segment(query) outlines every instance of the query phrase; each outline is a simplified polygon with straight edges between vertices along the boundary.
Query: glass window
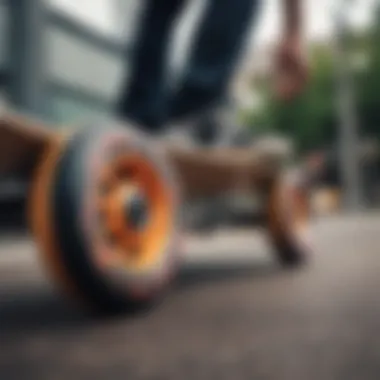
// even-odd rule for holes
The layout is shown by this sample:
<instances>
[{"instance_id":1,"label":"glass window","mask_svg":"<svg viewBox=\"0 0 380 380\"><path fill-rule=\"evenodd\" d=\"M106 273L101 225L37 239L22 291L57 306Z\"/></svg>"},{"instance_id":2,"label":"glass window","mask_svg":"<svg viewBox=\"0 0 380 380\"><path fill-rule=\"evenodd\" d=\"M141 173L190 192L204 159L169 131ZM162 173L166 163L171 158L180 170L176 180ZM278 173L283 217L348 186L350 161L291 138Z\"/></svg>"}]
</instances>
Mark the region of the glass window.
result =
<instances>
[{"instance_id":1,"label":"glass window","mask_svg":"<svg viewBox=\"0 0 380 380\"><path fill-rule=\"evenodd\" d=\"M83 0L79 1L75 0L49 0L49 5L55 10L63 13L74 19L80 23L108 35L113 35L113 14L112 3L108 0Z\"/></svg>"},{"instance_id":2,"label":"glass window","mask_svg":"<svg viewBox=\"0 0 380 380\"><path fill-rule=\"evenodd\" d=\"M55 10L65 14L82 24L108 36L115 38L123 37L124 42L127 35L129 36L135 27L136 14L144 1L138 0L56 0L49 0L49 5Z\"/></svg>"},{"instance_id":3,"label":"glass window","mask_svg":"<svg viewBox=\"0 0 380 380\"><path fill-rule=\"evenodd\" d=\"M108 114L108 110L105 104L103 108L98 105L91 104L90 102L78 101L78 99L72 98L65 96L56 94L50 97L50 113L52 121L59 124L73 124L83 122L90 120L95 120L97 117L102 118L106 117Z\"/></svg>"},{"instance_id":4,"label":"glass window","mask_svg":"<svg viewBox=\"0 0 380 380\"><path fill-rule=\"evenodd\" d=\"M66 85L78 87L97 96L104 98L111 101L119 90L118 86L124 76L125 62L121 55L113 55L87 43L79 38L76 38L74 34L68 33L55 26L50 26L48 32L48 70L49 80L61 82Z\"/></svg>"}]
</instances>

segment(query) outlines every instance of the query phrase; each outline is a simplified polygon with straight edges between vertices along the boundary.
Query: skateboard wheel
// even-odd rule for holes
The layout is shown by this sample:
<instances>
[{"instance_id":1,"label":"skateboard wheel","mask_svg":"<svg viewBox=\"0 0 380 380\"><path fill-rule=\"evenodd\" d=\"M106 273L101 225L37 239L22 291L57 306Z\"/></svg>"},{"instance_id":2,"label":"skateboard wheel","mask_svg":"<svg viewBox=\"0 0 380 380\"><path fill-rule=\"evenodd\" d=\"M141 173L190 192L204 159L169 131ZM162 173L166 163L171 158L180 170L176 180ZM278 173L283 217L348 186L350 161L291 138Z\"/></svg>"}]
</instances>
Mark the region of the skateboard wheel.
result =
<instances>
[{"instance_id":1,"label":"skateboard wheel","mask_svg":"<svg viewBox=\"0 0 380 380\"><path fill-rule=\"evenodd\" d=\"M33 230L48 268L60 285L74 297L99 312L115 312L150 305L160 298L178 268L179 231L178 222L178 194L173 176L164 156L151 147L142 137L122 128L106 129L99 128L82 130L56 147L51 148L37 173L31 200L31 218Z\"/></svg>"},{"instance_id":2,"label":"skateboard wheel","mask_svg":"<svg viewBox=\"0 0 380 380\"><path fill-rule=\"evenodd\" d=\"M267 225L269 236L274 248L277 257L283 265L292 266L305 262L311 250L310 231L310 218L311 214L308 191L306 187L294 178L289 176L285 176L274 182L271 188L267 205Z\"/></svg>"}]
</instances>

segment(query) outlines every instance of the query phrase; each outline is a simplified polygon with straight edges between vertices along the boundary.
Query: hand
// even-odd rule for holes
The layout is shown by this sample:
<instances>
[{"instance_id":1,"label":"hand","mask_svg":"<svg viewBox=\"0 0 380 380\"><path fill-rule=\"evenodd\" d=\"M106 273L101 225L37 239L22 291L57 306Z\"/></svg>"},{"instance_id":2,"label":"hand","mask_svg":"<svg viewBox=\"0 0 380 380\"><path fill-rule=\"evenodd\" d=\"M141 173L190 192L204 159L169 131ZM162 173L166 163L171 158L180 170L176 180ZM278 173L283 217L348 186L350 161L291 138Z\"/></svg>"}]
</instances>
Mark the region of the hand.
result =
<instances>
[{"instance_id":1,"label":"hand","mask_svg":"<svg viewBox=\"0 0 380 380\"><path fill-rule=\"evenodd\" d=\"M299 39L286 38L281 44L277 53L276 61L275 84L275 91L277 96L282 100L289 100L299 95L303 90L307 83L308 75L308 68Z\"/></svg>"}]
</instances>

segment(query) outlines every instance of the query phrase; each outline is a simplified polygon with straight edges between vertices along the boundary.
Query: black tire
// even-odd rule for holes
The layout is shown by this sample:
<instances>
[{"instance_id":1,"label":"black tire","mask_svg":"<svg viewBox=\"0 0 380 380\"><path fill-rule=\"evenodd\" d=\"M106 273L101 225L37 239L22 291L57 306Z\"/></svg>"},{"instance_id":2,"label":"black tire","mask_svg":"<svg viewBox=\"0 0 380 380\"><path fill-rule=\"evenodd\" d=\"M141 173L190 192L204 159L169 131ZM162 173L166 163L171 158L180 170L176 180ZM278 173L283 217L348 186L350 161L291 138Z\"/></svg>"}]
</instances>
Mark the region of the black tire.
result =
<instances>
[{"instance_id":1,"label":"black tire","mask_svg":"<svg viewBox=\"0 0 380 380\"><path fill-rule=\"evenodd\" d=\"M178 198L174 178L166 161L143 137L123 128L88 128L73 136L68 142L55 168L52 183L51 210L51 218L54 228L56 244L58 248L55 259L63 268L84 302L97 312L110 313L143 309L154 304L162 297L176 272L179 263ZM112 241L106 241L101 224L101 213L97 208L94 196L99 181L98 172L115 155L120 156L131 153L140 155L152 168L170 196L173 207L170 217L171 222L166 243L157 255L157 264L151 265L137 271L127 266L104 266L99 264L100 250L113 250Z\"/></svg>"},{"instance_id":2,"label":"black tire","mask_svg":"<svg viewBox=\"0 0 380 380\"><path fill-rule=\"evenodd\" d=\"M311 215L308 190L306 186L302 182L291 176L284 176L273 183L268 194L267 209L267 227L271 243L274 249L274 253L281 264L287 267L292 267L306 263L310 256L312 247L310 239L310 219Z\"/></svg>"}]
</instances>

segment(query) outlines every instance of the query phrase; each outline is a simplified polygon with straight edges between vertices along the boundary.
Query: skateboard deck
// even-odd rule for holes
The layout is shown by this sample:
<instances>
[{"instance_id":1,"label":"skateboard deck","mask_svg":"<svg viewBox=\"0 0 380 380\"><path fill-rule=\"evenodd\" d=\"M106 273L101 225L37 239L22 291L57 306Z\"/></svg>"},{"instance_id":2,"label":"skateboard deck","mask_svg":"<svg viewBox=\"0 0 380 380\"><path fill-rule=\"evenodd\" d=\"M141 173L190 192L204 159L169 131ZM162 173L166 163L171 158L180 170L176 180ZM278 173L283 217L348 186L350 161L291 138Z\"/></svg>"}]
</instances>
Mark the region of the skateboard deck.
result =
<instances>
[{"instance_id":1,"label":"skateboard deck","mask_svg":"<svg viewBox=\"0 0 380 380\"><path fill-rule=\"evenodd\" d=\"M268 151L262 152L248 148L220 148L182 147L178 145L171 145L161 141L160 144L177 174L184 198L197 198L213 196L230 190L240 189L244 191L254 186L264 178L274 177L279 168L275 155ZM59 140L60 132L56 129L30 117L5 110L0 117L0 175L13 175L29 178L38 163L45 149Z\"/></svg>"},{"instance_id":2,"label":"skateboard deck","mask_svg":"<svg viewBox=\"0 0 380 380\"><path fill-rule=\"evenodd\" d=\"M278 166L275 162L275 155L263 154L255 149L243 148L198 148L182 149L181 147L169 146L166 148L170 161L178 174L185 198L194 198L211 197L221 193L233 190L238 191L247 192L251 191L266 180L275 177Z\"/></svg>"},{"instance_id":3,"label":"skateboard deck","mask_svg":"<svg viewBox=\"0 0 380 380\"><path fill-rule=\"evenodd\" d=\"M29 117L7 111L2 113L0 120L0 175L29 176L34 168L38 163L41 155L46 147L55 140L56 134L47 126Z\"/></svg>"}]
</instances>

